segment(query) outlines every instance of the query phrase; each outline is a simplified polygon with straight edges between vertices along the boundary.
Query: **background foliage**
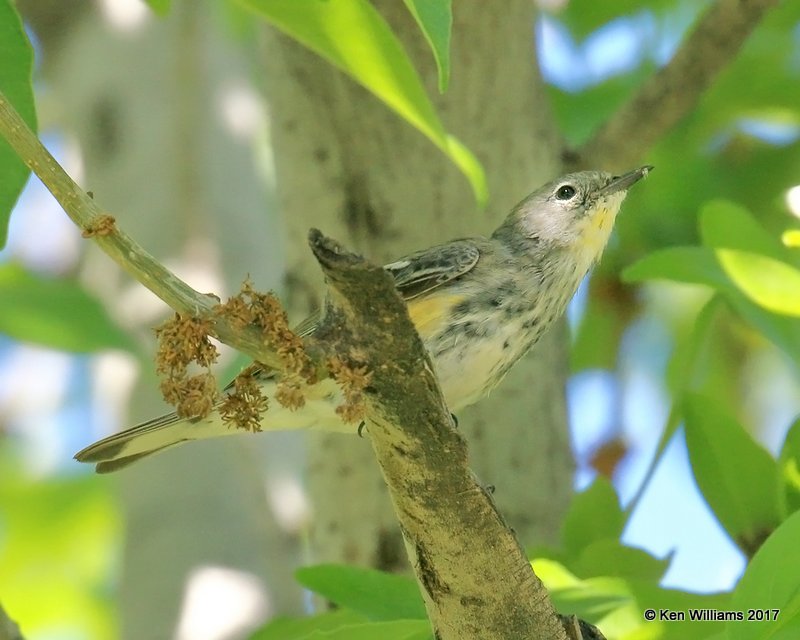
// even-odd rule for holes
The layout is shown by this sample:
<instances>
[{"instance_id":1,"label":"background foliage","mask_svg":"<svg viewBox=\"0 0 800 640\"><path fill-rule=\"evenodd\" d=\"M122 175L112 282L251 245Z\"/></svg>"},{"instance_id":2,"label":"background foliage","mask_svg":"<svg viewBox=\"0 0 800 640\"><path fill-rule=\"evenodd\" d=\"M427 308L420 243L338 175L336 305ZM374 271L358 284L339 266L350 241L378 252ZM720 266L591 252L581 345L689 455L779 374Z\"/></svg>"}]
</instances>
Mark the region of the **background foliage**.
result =
<instances>
[{"instance_id":1,"label":"background foliage","mask_svg":"<svg viewBox=\"0 0 800 640\"><path fill-rule=\"evenodd\" d=\"M562 612L573 612L599 625L610 638L800 638L800 438L797 369L800 357L800 257L797 253L800 209L800 5L786 2L766 17L737 58L696 107L648 156L658 171L629 197L612 246L573 309L573 414L580 489L563 524L561 547L531 549L534 565ZM54 464L30 467L31 444L16 426L13 399L0 388L0 418L6 422L0 451L4 472L0 518L0 598L32 637L113 637L114 615L111 592L118 513L106 489L58 455ZM536 26L539 55L559 125L571 143L578 145L659 66L665 64L706 3L674 1L600 3L572 0L562 11L543 14ZM487 199L482 170L473 155L445 130L399 40L368 1L354 0L301 3L243 0L236 8L238 21L270 22L351 75L423 134L461 169L478 202ZM0 255L0 365L9 372L17 342L67 351L76 382L51 413L81 412L89 399L85 354L107 349L137 350L135 341L120 328L85 285L70 276L42 273L8 250ZM300 570L299 583L338 604L342 609L306 619L277 619L255 633L252 638L426 638L429 634L416 586L406 578L346 567L322 566ZM690 571L670 576L673 557L637 531L654 532L641 522L654 512L681 513L664 502L689 499L663 488L674 461L687 459L695 487L746 567L726 586L700 596L694 589L711 590L701 577L693 585ZM31 76L34 55L11 0L0 1L0 87L31 124L36 124ZM450 2L407 2L439 66L441 91L458 69L449 69ZM777 620L750 622L646 622L641 613L646 609L781 610ZM11 209L26 180L25 168L0 141L0 240L6 237ZM679 521L670 530L698 538L691 521ZM169 1L149 2L158 15L170 12ZM604 406L594 390L598 385L616 400ZM75 435L64 434L62 452L72 449Z\"/></svg>"}]
</instances>

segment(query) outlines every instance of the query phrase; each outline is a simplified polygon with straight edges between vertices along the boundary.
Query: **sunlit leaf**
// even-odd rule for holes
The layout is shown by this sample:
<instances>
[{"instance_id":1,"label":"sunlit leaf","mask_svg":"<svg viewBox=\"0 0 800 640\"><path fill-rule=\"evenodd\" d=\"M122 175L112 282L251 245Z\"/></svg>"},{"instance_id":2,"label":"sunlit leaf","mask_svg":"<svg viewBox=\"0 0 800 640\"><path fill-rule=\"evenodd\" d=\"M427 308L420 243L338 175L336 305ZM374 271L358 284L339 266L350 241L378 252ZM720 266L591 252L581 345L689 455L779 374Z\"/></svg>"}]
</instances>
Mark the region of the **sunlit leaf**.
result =
<instances>
[{"instance_id":1,"label":"sunlit leaf","mask_svg":"<svg viewBox=\"0 0 800 640\"><path fill-rule=\"evenodd\" d=\"M3 471L3 481L0 485L0 522L2 526L0 561L0 584L4 585L2 603L24 631L26 639L53 637L53 629L60 629L58 637L110 638L115 636L111 591L108 576L120 537L119 515L109 484L95 481L94 476L47 478L40 476L34 480L4 457L0 461Z\"/></svg>"},{"instance_id":2,"label":"sunlit leaf","mask_svg":"<svg viewBox=\"0 0 800 640\"><path fill-rule=\"evenodd\" d=\"M782 243L787 247L792 248L796 248L800 247L800 230L796 229L790 229L783 232L781 239Z\"/></svg>"},{"instance_id":3,"label":"sunlit leaf","mask_svg":"<svg viewBox=\"0 0 800 640\"><path fill-rule=\"evenodd\" d=\"M438 71L440 93L444 93L447 89L449 83L450 69L450 42L452 23L452 15L451 0L403 0L420 27L433 52Z\"/></svg>"},{"instance_id":4,"label":"sunlit leaf","mask_svg":"<svg viewBox=\"0 0 800 640\"><path fill-rule=\"evenodd\" d=\"M33 274L14 264L0 265L0 298L3 308L0 314L0 332L21 341L31 342L62 350L81 352L88 352L106 348L134 350L135 346L132 340L110 317L101 304L76 282L60 278L47 278Z\"/></svg>"},{"instance_id":5,"label":"sunlit leaf","mask_svg":"<svg viewBox=\"0 0 800 640\"><path fill-rule=\"evenodd\" d=\"M781 260L786 257L785 250L746 209L732 202L720 200L714 200L704 205L701 210L700 217L700 228L703 244L709 247L735 250L755 253Z\"/></svg>"},{"instance_id":6,"label":"sunlit leaf","mask_svg":"<svg viewBox=\"0 0 800 640\"><path fill-rule=\"evenodd\" d=\"M685 398L684 409L686 440L693 473L706 500L722 525L733 539L747 551L756 548L764 535L775 527L779 519L777 491L778 483L778 468L776 462L738 423L735 419L719 408L713 400L698 394L688 393Z\"/></svg>"},{"instance_id":7,"label":"sunlit leaf","mask_svg":"<svg viewBox=\"0 0 800 640\"><path fill-rule=\"evenodd\" d=\"M683 283L707 285L719 290L729 289L731 285L724 272L715 258L713 251L704 247L674 247L653 252L629 267L622 274L622 280L629 282L634 282L653 279L670 280Z\"/></svg>"},{"instance_id":8,"label":"sunlit leaf","mask_svg":"<svg viewBox=\"0 0 800 640\"><path fill-rule=\"evenodd\" d=\"M800 511L784 521L767 539L749 563L733 595L732 608L746 613L752 609L770 613L773 619L777 609L777 619L738 622L732 621L727 624L728 637L732 640L795 640L800 637L800 563L798 559L798 542L800 538Z\"/></svg>"},{"instance_id":9,"label":"sunlit leaf","mask_svg":"<svg viewBox=\"0 0 800 640\"><path fill-rule=\"evenodd\" d=\"M762 255L727 249L717 249L716 254L722 268L736 286L750 299L757 304L773 312L793 316L800 316L800 270L786 263Z\"/></svg>"},{"instance_id":10,"label":"sunlit leaf","mask_svg":"<svg viewBox=\"0 0 800 640\"><path fill-rule=\"evenodd\" d=\"M726 301L736 312L742 318L796 362L800 364L800 318L772 313L752 302L742 295L725 295Z\"/></svg>"},{"instance_id":11,"label":"sunlit leaf","mask_svg":"<svg viewBox=\"0 0 800 640\"><path fill-rule=\"evenodd\" d=\"M488 200L488 189L483 169L475 157L458 141L446 132L424 89L421 81L402 45L383 18L367 0L238 0L269 22L351 76L426 136L454 162L469 180L478 202L482 205Z\"/></svg>"},{"instance_id":12,"label":"sunlit leaf","mask_svg":"<svg viewBox=\"0 0 800 640\"><path fill-rule=\"evenodd\" d=\"M409 577L391 574L369 569L343 565L319 565L299 569L295 574L300 584L340 606L348 608L375 620L428 619L416 582Z\"/></svg>"},{"instance_id":13,"label":"sunlit leaf","mask_svg":"<svg viewBox=\"0 0 800 640\"><path fill-rule=\"evenodd\" d=\"M16 11L14 2L10 0L0 0L0 90L32 129L36 129L36 116L31 78L33 63L33 51L25 34L21 19ZM0 137L0 217L0 249L6 244L9 216L28 178L29 171L4 138Z\"/></svg>"}]
</instances>

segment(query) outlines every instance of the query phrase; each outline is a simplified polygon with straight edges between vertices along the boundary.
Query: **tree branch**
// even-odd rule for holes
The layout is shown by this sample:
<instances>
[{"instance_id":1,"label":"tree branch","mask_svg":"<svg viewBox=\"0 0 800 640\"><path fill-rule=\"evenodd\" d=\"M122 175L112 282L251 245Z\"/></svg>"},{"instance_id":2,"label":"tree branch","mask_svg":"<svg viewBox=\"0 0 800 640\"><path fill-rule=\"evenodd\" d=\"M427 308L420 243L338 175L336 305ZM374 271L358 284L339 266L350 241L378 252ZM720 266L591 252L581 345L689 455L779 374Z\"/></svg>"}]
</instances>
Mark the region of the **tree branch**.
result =
<instances>
[{"instance_id":1,"label":"tree branch","mask_svg":"<svg viewBox=\"0 0 800 640\"><path fill-rule=\"evenodd\" d=\"M199 293L166 268L116 225L116 221L76 184L45 148L12 106L4 94L0 91L0 133L30 169L35 173L76 225L122 268L177 312L187 316L211 320L214 335L227 344L269 366L282 370L283 365L275 352L264 342L261 331L253 327L237 328L213 311L220 301L213 295Z\"/></svg>"},{"instance_id":2,"label":"tree branch","mask_svg":"<svg viewBox=\"0 0 800 640\"><path fill-rule=\"evenodd\" d=\"M722 69L732 61L746 39L768 10L778 4L778 0L717 0L703 16L669 63L657 72L573 155L568 158L568 164L578 167L607 166L615 170L627 167L636 162L668 131L697 104L702 94L711 84Z\"/></svg>"},{"instance_id":3,"label":"tree branch","mask_svg":"<svg viewBox=\"0 0 800 640\"><path fill-rule=\"evenodd\" d=\"M428 615L439 640L533 638L566 640L565 632L545 590L515 538L496 509L489 494L477 482L467 465L467 447L461 435L455 430L428 357L389 274L346 251L314 229L308 238L312 249L326 275L332 304L317 334L331 351L369 364L371 375L365 394L370 439L387 484L405 540L407 552L426 603Z\"/></svg>"}]
</instances>

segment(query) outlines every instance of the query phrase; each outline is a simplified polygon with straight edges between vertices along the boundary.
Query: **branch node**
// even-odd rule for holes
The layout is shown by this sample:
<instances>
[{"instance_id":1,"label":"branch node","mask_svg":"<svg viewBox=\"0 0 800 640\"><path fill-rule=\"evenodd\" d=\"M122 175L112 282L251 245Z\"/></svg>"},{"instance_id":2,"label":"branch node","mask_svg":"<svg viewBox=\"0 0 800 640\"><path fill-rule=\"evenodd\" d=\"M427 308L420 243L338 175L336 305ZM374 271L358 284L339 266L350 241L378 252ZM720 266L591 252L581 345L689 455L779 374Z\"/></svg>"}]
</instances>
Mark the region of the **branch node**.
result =
<instances>
[{"instance_id":1,"label":"branch node","mask_svg":"<svg viewBox=\"0 0 800 640\"><path fill-rule=\"evenodd\" d=\"M109 236L117 231L115 218L109 214L102 214L92 218L91 220L83 230L81 234L83 238L102 237Z\"/></svg>"}]
</instances>

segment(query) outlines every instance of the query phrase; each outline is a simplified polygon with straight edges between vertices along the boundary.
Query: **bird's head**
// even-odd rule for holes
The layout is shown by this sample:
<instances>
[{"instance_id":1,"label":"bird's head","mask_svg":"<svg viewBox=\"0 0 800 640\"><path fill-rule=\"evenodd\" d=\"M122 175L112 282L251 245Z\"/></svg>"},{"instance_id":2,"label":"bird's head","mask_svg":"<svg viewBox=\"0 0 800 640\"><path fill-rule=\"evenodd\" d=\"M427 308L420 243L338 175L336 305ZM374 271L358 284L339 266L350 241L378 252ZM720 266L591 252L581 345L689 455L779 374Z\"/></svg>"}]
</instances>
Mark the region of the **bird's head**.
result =
<instances>
[{"instance_id":1,"label":"bird's head","mask_svg":"<svg viewBox=\"0 0 800 640\"><path fill-rule=\"evenodd\" d=\"M495 232L495 236L519 248L527 246L536 251L544 247L548 250L564 249L575 259L576 267L588 269L600 256L608 240L617 214L629 188L648 174L652 166L644 166L619 176L600 171L587 171L567 174L539 188L517 205L500 228Z\"/></svg>"}]
</instances>

